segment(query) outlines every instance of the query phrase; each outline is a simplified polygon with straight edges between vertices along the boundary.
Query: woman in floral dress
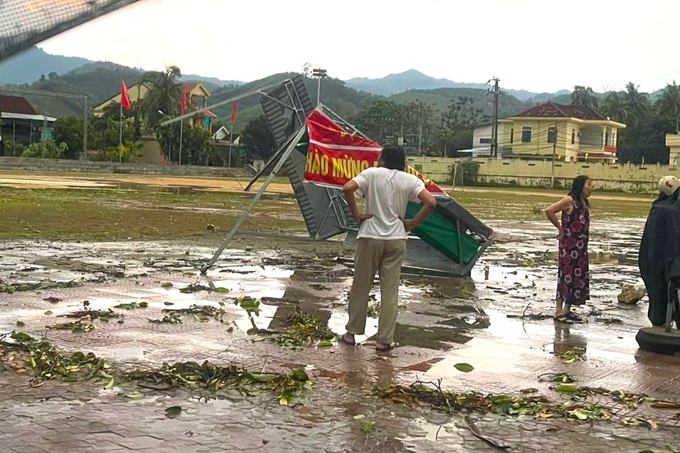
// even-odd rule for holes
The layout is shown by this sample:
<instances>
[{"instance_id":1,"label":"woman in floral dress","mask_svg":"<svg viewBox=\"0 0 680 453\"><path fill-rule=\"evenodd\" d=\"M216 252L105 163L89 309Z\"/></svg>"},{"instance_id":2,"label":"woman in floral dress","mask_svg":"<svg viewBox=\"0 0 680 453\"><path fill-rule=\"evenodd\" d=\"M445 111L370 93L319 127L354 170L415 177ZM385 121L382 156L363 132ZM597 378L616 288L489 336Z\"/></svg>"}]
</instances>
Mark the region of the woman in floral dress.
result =
<instances>
[{"instance_id":1,"label":"woman in floral dress","mask_svg":"<svg viewBox=\"0 0 680 453\"><path fill-rule=\"evenodd\" d=\"M585 174L574 178L569 194L561 200L545 209L546 216L558 230L559 252L557 296L556 301L555 321L571 323L583 321L580 317L572 311L570 307L583 305L590 299L589 284L590 276L589 272L588 247L590 216L588 199L592 192L591 180ZM561 224L557 218L558 212L562 213Z\"/></svg>"}]
</instances>

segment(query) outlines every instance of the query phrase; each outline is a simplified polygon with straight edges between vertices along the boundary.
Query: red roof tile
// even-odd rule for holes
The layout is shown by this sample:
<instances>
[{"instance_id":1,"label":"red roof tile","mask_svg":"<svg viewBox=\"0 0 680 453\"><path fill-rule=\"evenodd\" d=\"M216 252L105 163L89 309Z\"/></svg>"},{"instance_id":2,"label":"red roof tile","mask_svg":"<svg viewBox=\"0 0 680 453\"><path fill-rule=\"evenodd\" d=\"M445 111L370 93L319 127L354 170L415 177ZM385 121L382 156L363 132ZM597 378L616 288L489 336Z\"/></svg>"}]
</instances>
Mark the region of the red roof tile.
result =
<instances>
[{"instance_id":1,"label":"red roof tile","mask_svg":"<svg viewBox=\"0 0 680 453\"><path fill-rule=\"evenodd\" d=\"M35 110L25 98L17 96L0 95L0 112L14 113L23 114L36 114Z\"/></svg>"},{"instance_id":2,"label":"red roof tile","mask_svg":"<svg viewBox=\"0 0 680 453\"><path fill-rule=\"evenodd\" d=\"M576 118L586 120L607 120L607 118L591 107L579 105L567 105L557 104L550 101L530 108L513 116L518 117L527 117L540 118L544 117L551 118Z\"/></svg>"}]
</instances>

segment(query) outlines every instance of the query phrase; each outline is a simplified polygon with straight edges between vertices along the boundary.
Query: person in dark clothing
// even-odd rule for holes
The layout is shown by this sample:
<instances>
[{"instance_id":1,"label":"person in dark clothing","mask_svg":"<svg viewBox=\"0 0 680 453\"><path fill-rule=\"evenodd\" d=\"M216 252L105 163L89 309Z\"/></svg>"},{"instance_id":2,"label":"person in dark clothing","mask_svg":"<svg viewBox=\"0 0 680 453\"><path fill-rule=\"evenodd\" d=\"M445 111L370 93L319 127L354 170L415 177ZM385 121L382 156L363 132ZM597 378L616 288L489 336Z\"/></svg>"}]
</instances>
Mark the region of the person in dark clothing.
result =
<instances>
[{"instance_id":1,"label":"person in dark clothing","mask_svg":"<svg viewBox=\"0 0 680 453\"><path fill-rule=\"evenodd\" d=\"M658 187L660 193L658 198L653 203L645 225L639 251L638 263L641 276L645 284L649 299L648 318L653 326L660 326L665 324L668 299L672 292L672 288L680 286L680 204L677 199L680 194L680 180L673 176L666 176L660 180Z\"/></svg>"}]
</instances>

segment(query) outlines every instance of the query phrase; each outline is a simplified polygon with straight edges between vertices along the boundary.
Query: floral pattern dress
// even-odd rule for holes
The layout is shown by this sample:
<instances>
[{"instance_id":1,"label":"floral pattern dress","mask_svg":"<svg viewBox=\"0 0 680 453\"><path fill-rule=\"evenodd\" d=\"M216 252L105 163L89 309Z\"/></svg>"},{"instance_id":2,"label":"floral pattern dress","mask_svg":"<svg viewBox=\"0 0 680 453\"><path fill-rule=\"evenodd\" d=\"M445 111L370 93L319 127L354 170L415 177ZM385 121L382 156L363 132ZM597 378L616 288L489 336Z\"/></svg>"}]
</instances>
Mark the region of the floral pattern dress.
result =
<instances>
[{"instance_id":1,"label":"floral pattern dress","mask_svg":"<svg viewBox=\"0 0 680 453\"><path fill-rule=\"evenodd\" d=\"M561 221L563 232L563 237L560 242L559 247L557 298L567 305L584 305L590 298L589 283L590 279L588 253L589 227L590 222L588 205L574 201L570 213L563 212Z\"/></svg>"}]
</instances>

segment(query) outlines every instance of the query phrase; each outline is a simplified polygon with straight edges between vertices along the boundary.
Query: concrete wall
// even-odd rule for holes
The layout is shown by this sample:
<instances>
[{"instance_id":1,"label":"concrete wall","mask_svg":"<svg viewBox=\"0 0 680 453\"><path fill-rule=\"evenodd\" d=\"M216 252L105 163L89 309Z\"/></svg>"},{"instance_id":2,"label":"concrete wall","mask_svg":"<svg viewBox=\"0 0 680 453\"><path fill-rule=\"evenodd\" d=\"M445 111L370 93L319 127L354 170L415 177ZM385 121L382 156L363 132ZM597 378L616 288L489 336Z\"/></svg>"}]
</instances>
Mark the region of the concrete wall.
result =
<instances>
[{"instance_id":1,"label":"concrete wall","mask_svg":"<svg viewBox=\"0 0 680 453\"><path fill-rule=\"evenodd\" d=\"M573 178L580 174L585 174L590 177L597 188L630 192L652 192L657 190L657 183L660 178L667 175L674 175L680 178L680 168L676 166L593 163L579 162L575 163L555 162L555 187L569 187ZM552 164L551 160L531 161L501 159L474 159L479 165L477 182L482 184L509 185L535 187L548 187L550 183L551 168ZM453 169L457 161L459 172L461 159L425 157L408 157L409 164L429 178L439 183L450 184L452 180Z\"/></svg>"},{"instance_id":2,"label":"concrete wall","mask_svg":"<svg viewBox=\"0 0 680 453\"><path fill-rule=\"evenodd\" d=\"M162 165L108 162L65 160L32 158L0 157L0 170L8 171L15 170L44 171L79 172L134 174L175 175L221 177L244 177L245 173L242 168L232 168L218 167Z\"/></svg>"},{"instance_id":3,"label":"concrete wall","mask_svg":"<svg viewBox=\"0 0 680 453\"><path fill-rule=\"evenodd\" d=\"M140 140L141 144L140 153L140 157L136 159L136 163L140 164L154 164L159 165L165 163L161 152L160 145L156 138L152 136L142 136Z\"/></svg>"}]
</instances>

